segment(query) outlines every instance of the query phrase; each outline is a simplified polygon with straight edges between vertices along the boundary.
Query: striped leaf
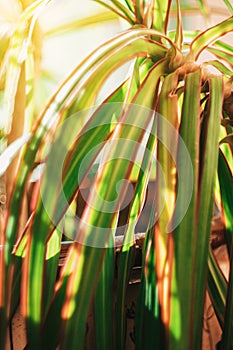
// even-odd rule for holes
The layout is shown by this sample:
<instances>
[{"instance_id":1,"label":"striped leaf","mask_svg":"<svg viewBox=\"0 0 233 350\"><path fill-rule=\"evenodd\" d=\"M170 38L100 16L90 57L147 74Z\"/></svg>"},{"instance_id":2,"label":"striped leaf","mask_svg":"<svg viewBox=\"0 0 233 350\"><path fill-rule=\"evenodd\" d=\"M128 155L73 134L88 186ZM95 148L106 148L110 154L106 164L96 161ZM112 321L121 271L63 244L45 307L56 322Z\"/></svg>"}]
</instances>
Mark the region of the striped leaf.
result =
<instances>
[{"instance_id":1,"label":"striped leaf","mask_svg":"<svg viewBox=\"0 0 233 350\"><path fill-rule=\"evenodd\" d=\"M175 297L171 299L170 340L170 349L182 349L193 348L191 344L193 329L192 319L195 306L195 297L192 292L194 288L193 283L195 274L194 267L196 255L195 239L196 233L196 213L198 190L198 174L199 136L200 132L199 128L200 82L200 69L194 73L191 73L186 76L180 128L180 135L189 153L192 164L192 167L187 168L187 156L184 162L184 147L181 142L178 146L178 161L177 165L179 178L178 179L178 188L181 181L182 185L180 191L181 200L176 202L175 213L175 217L180 215L180 211L182 208L187 191L191 191L192 195L190 203L188 206L186 214L180 224L174 231L173 235L174 245L174 256L172 266L172 278L171 293Z\"/></svg>"}]
</instances>

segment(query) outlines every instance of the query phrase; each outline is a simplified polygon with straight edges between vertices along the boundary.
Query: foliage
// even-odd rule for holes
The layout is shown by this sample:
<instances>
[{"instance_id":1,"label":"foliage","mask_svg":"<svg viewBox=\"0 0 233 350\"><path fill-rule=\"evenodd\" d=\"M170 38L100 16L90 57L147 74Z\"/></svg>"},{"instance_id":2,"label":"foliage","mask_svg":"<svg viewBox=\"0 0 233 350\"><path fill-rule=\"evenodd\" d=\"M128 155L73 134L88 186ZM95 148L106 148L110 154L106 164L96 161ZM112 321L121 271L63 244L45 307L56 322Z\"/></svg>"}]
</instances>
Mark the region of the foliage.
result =
<instances>
[{"instance_id":1,"label":"foliage","mask_svg":"<svg viewBox=\"0 0 233 350\"><path fill-rule=\"evenodd\" d=\"M125 349L126 319L125 301L135 248L135 232L137 223L143 212L148 184L155 171L156 189L153 195L153 204L146 227L142 258L142 271L135 326L135 349L201 349L203 313L207 285L223 334L222 349L233 349L231 334L233 306L232 293L233 274L232 263L232 193L232 90L233 48L220 39L233 28L233 16L203 31L190 33L182 30L182 8L177 0L175 8L170 0L145 1L96 1L112 11L99 14L99 20L113 20L116 14L128 22L129 27L104 43L81 62L62 83L37 115L35 106L37 74L40 61L41 33L37 18L49 1L39 0L20 3L22 12L11 36L2 36L0 81L2 90L1 133L1 194L6 200L1 202L0 301L0 349L5 347L7 328L19 303L26 321L28 349L83 349L88 311L94 305L97 349ZM223 277L209 245L214 200L219 200L226 227L226 239L231 267L228 283ZM108 78L128 61L131 66L128 76L106 99L101 100L101 89ZM58 274L58 265L63 234L73 238L64 266ZM85 209L77 221L77 198L89 180L89 192ZM115 278L115 237L119 230L125 239L119 249L118 273ZM120 225L121 212L128 188L133 194L129 203L126 223ZM70 26L58 28L50 35L93 23L94 16ZM169 24L173 13L176 17L176 30L170 29ZM206 52L212 53L211 59L199 61L200 55ZM232 12L232 6L225 0L228 9ZM206 14L205 5L200 1L200 5ZM12 162L17 153L17 163Z\"/></svg>"}]
</instances>

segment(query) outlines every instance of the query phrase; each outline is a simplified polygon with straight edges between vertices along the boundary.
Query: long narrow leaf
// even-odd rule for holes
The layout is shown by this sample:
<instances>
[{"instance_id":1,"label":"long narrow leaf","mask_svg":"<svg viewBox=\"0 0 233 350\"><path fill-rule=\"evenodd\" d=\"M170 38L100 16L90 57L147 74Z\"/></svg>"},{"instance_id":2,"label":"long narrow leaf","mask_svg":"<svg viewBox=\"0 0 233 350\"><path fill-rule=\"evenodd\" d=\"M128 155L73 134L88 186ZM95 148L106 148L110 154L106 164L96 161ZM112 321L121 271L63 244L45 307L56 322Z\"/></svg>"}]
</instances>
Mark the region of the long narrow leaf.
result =
<instances>
[{"instance_id":1,"label":"long narrow leaf","mask_svg":"<svg viewBox=\"0 0 233 350\"><path fill-rule=\"evenodd\" d=\"M95 316L96 346L97 350L107 350L113 348L114 325L113 321L114 309L114 281L115 261L115 257L114 242L112 242L110 247L107 248L107 252L105 254L100 276L96 290L95 301L94 318Z\"/></svg>"},{"instance_id":2,"label":"long narrow leaf","mask_svg":"<svg viewBox=\"0 0 233 350\"><path fill-rule=\"evenodd\" d=\"M226 238L229 256L230 256L230 251L233 229L233 217L232 210L233 200L232 196L233 192L233 185L232 174L228 163L222 151L220 149L219 153L218 168L218 176L220 188L221 198L223 210L224 219L226 227Z\"/></svg>"},{"instance_id":3,"label":"long narrow leaf","mask_svg":"<svg viewBox=\"0 0 233 350\"><path fill-rule=\"evenodd\" d=\"M231 53L226 51L225 50L213 47L208 47L208 51L215 55L218 58L222 59L226 62L233 67L233 55L231 50Z\"/></svg>"},{"instance_id":4,"label":"long narrow leaf","mask_svg":"<svg viewBox=\"0 0 233 350\"><path fill-rule=\"evenodd\" d=\"M222 329L223 329L224 325L224 321L226 301L227 287L227 282L217 262L213 252L210 249L208 260L208 292L209 294L215 310L217 318Z\"/></svg>"},{"instance_id":5,"label":"long narrow leaf","mask_svg":"<svg viewBox=\"0 0 233 350\"><path fill-rule=\"evenodd\" d=\"M132 110L133 107L129 107L122 116L121 125L123 127L115 129L109 142L114 142L107 149L109 154L107 159L115 160L104 165L97 177L96 182L98 185L97 193L101 193L104 199L103 205L93 189L90 195L89 200L92 205L87 207L84 214L83 220L88 218L88 227L81 220L79 231L85 233L84 239L85 244L97 244L103 246L106 244L109 230L108 228L111 224L114 212L118 210L119 202L113 202L111 210L112 214L107 211L108 203L115 200L115 187L117 183L123 179L129 180L132 167L132 163L138 151L142 137L149 124L152 117L150 110L146 112L142 110L133 111L137 106ZM66 324L67 332L64 339L64 347L71 346L77 342L78 337L83 337L81 333L77 333L77 337L70 337L71 327L71 322L76 322L81 321L79 312L75 312L74 319L67 319ZM129 142L133 142L131 147L119 147L118 138L124 140L124 143ZM122 200L126 190L121 186L119 189L119 196ZM82 290L77 289L73 297L77 300L78 295L84 295ZM147 99L144 103L148 104L151 99L151 95L146 95ZM100 229L104 229L102 235L98 237ZM95 227L95 234L93 237L93 230ZM97 248L93 248L93 255ZM139 93L138 103L141 98ZM99 260L96 260L95 263L96 265ZM69 302L69 307L73 306ZM107 236L105 237L105 230ZM143 117L143 111L145 114ZM77 273L81 273L79 270Z\"/></svg>"},{"instance_id":6,"label":"long narrow leaf","mask_svg":"<svg viewBox=\"0 0 233 350\"><path fill-rule=\"evenodd\" d=\"M220 129L220 119L222 111L222 91L223 87L222 78L218 76L210 79L210 98L208 108L208 116L202 128L201 142L200 146L201 158L200 187L197 228L198 232L197 245L198 259L196 259L195 267L195 271L201 271L195 282L194 293L199 302L196 307L194 321L194 334L199 334L199 336L193 338L193 349L199 349L201 342L201 335L198 331L202 317L205 294L204 286L206 282L207 265L208 257L208 245L211 228L211 221L213 210L213 187L217 169L218 153L218 141Z\"/></svg>"},{"instance_id":7,"label":"long narrow leaf","mask_svg":"<svg viewBox=\"0 0 233 350\"><path fill-rule=\"evenodd\" d=\"M232 332L233 328L233 321L232 323L233 317L233 239L232 237L232 242L230 258L230 270L229 276L227 293L226 300L226 305L224 321L224 326L222 338L222 349L225 350L232 350L233 348Z\"/></svg>"},{"instance_id":8,"label":"long narrow leaf","mask_svg":"<svg viewBox=\"0 0 233 350\"><path fill-rule=\"evenodd\" d=\"M197 36L193 41L190 48L190 52L188 56L188 59L197 59L198 57L204 49L208 46L213 43L222 36L228 32L232 31L233 16L222 22L208 29Z\"/></svg>"},{"instance_id":9,"label":"long narrow leaf","mask_svg":"<svg viewBox=\"0 0 233 350\"><path fill-rule=\"evenodd\" d=\"M153 24L153 28L158 30L165 34L167 33L168 25L169 14L171 6L172 1L168 0L162 2L153 0L154 6Z\"/></svg>"},{"instance_id":10,"label":"long narrow leaf","mask_svg":"<svg viewBox=\"0 0 233 350\"><path fill-rule=\"evenodd\" d=\"M188 74L185 80L185 90L181 118L180 135L189 153L192 164L192 168L188 168L193 172L187 172L187 164L184 160L183 148L181 142L178 147L178 170L179 178L182 179L181 196L185 198L187 191L191 191L192 197L185 216L178 227L174 231L174 259L171 294L174 296L171 301L170 340L170 349L184 349L191 348L191 340L193 329L192 321L195 305L198 301L193 294L193 283L194 277L197 271L194 271L194 267L196 251L196 243L195 239L196 233L196 211L198 186L198 161L199 117L200 93L200 69L194 73ZM182 200L176 203L175 213L175 217L180 215L180 210L184 200ZM193 189L190 180L193 176ZM190 128L193 130L190 135ZM179 179L177 185L179 188Z\"/></svg>"},{"instance_id":11,"label":"long narrow leaf","mask_svg":"<svg viewBox=\"0 0 233 350\"><path fill-rule=\"evenodd\" d=\"M223 0L226 5L231 13L232 15L233 13L233 7L229 0Z\"/></svg>"},{"instance_id":12,"label":"long narrow leaf","mask_svg":"<svg viewBox=\"0 0 233 350\"><path fill-rule=\"evenodd\" d=\"M29 161L33 163L36 152L47 129L52 125L51 116L53 110L55 114L53 118L56 122L57 118L57 109L62 108L64 103L67 104L63 94L62 95L59 89L50 102L51 103L57 95L61 94L61 99L58 99L58 103L51 109L46 108L41 117L42 121L41 125L39 124L37 133L35 133L29 143L29 146L25 155L23 164L19 175L19 179L16 185L20 192L23 192L27 177L30 170ZM7 232L9 248L14 240L15 235L17 231L17 222L19 203L22 197L15 189L15 198L12 200L11 215L8 219ZM100 73L98 69L96 71L90 78L98 82L98 88L107 76L113 69L114 62L108 61L109 65L109 69L103 68L104 74ZM89 83L85 80L85 86L87 83L89 87L86 94L85 94L80 102L80 108L91 104L95 95L95 92ZM83 87L82 83L78 90L74 84L73 89L75 88L75 94L72 90L68 91L68 97L72 92L72 97L68 104L69 106ZM84 69L80 75L75 79L79 80L88 70L86 66L86 62L84 62ZM99 58L93 58L89 64L91 65L99 64ZM130 36L136 34L136 33L131 32L126 34L124 41L128 42ZM113 56L113 60L115 61L115 65L119 64L120 56ZM116 43L110 46L110 53L112 49L112 55L115 51ZM137 49L141 52L142 45L138 42ZM101 51L100 56L105 61L106 59L106 52L105 56ZM40 251L39 249L35 252L43 254L40 257L44 256L45 251ZM34 312L41 312L38 308L33 308ZM147 44L144 51L146 55L148 51ZM66 92L67 90L63 83L62 87ZM45 236L41 237L42 240L46 239ZM117 37L116 41L118 45L119 41ZM73 194L73 188L69 192ZM133 52L129 49L130 54ZM50 217L46 217L49 221ZM43 274L43 270L39 271ZM35 317L38 321L38 316ZM125 51L123 56L125 57ZM72 74L70 78L73 78ZM42 220L38 220L39 223ZM40 231L42 233L42 227ZM122 51L123 53L123 46Z\"/></svg>"},{"instance_id":13,"label":"long narrow leaf","mask_svg":"<svg viewBox=\"0 0 233 350\"><path fill-rule=\"evenodd\" d=\"M116 3L118 4L115 4L115 1L113 2L115 6L110 5L101 0L94 0L98 3L109 9L113 12L127 21L131 24L135 24L135 22L133 14L119 2L117 1Z\"/></svg>"},{"instance_id":14,"label":"long narrow leaf","mask_svg":"<svg viewBox=\"0 0 233 350\"><path fill-rule=\"evenodd\" d=\"M158 213L158 220L155 229L155 240L154 244L156 264L155 267L158 291L158 296L161 309L161 317L165 327L168 325L169 319L170 300L169 295L170 293L168 284L170 269L169 263L170 258L168 258L169 254L173 254L170 249L171 240L173 239L171 234L168 234L169 230L169 221L171 220L174 209L175 201L175 191L176 181L175 162L177 150L176 142L174 143L178 135L175 131L178 125L178 96L176 92L179 76L179 72L175 72L165 77L161 91L158 104L158 112L162 115L158 120L158 145L157 156L159 167L157 167L156 178L156 209ZM154 330L150 329L151 335Z\"/></svg>"},{"instance_id":15,"label":"long narrow leaf","mask_svg":"<svg viewBox=\"0 0 233 350\"><path fill-rule=\"evenodd\" d=\"M151 164L154 155L155 139L155 131L154 131L148 141L148 152L146 149L141 167L141 170L138 177L138 183L135 189L135 194L129 210L129 219L124 238L124 243L120 254L117 297L116 314L116 348L122 348L124 343L125 333L125 325L124 304L130 269L131 268L135 227L136 225L136 219L142 210L142 206L145 200L145 192L148 184ZM151 108L153 108L153 97L154 93L153 89L147 90L153 83L156 89L160 76L164 73L166 66L166 62L162 61L161 63L152 68L145 80L140 90L140 99L144 91L147 96L149 90L152 92ZM135 99L133 103L138 103L139 94Z\"/></svg>"},{"instance_id":16,"label":"long narrow leaf","mask_svg":"<svg viewBox=\"0 0 233 350\"><path fill-rule=\"evenodd\" d=\"M231 77L233 72L225 65L219 61L215 60L208 62L209 65L211 65L216 68L223 74L227 77Z\"/></svg>"}]
</instances>

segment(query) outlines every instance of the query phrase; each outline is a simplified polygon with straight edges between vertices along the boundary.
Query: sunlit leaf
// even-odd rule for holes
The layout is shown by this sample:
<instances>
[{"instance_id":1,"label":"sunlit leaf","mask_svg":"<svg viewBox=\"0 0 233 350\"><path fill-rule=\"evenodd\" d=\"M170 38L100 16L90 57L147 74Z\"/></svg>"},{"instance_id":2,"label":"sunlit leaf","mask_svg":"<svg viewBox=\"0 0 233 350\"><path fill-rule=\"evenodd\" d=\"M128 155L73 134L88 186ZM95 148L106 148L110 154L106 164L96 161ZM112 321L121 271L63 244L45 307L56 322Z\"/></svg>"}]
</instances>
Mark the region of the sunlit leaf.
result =
<instances>
[{"instance_id":1,"label":"sunlit leaf","mask_svg":"<svg viewBox=\"0 0 233 350\"><path fill-rule=\"evenodd\" d=\"M188 56L189 59L197 59L198 57L205 48L213 43L218 39L228 32L232 31L233 17L231 17L201 33L195 38L191 44L190 51L189 55Z\"/></svg>"},{"instance_id":2,"label":"sunlit leaf","mask_svg":"<svg viewBox=\"0 0 233 350\"><path fill-rule=\"evenodd\" d=\"M201 350L202 323L208 271L208 289L218 319L223 330L223 345L227 350L232 344L232 260L229 283L224 278L211 252L208 260L215 178L218 169L219 194L229 251L232 237L232 139L231 115L223 104L223 91L231 87L232 46L217 39L232 31L233 22L232 17L204 31L182 32L181 13L194 15L204 7L204 1L199 0L199 6L174 4L171 8L171 0L127 0L95 1L111 10L98 15L57 26L45 35L56 35L118 18L124 19L133 27L109 39L80 62L49 99L38 117L35 112L36 80L37 60L33 51L37 46L32 36L39 11L48 1L30 1L31 5L24 11L9 42L4 39L0 51L2 59L0 85L5 83L1 128L7 134L10 130L12 114L17 117L16 106L20 105L28 135L9 146L0 157L2 163L1 176L21 149L16 177L11 179L15 183L11 200L7 206L4 231L1 235L0 266L0 348L5 348L6 328L20 301L27 328L27 347L34 350L49 349L83 349L89 313L94 308L95 346L99 349L125 348L126 322L125 307L129 276L135 249L134 233L147 199L147 187L153 171L157 186L152 192L151 214L145 225L147 229L142 256L141 292L137 302L137 319L135 325L136 349ZM130 63L132 67L103 102L101 96L101 90L108 78L126 63ZM73 240L60 273L58 266L62 234ZM125 235L115 278L115 235L119 232ZM126 225L121 226L121 210L129 187L133 191L127 208ZM78 199L87 180L88 184L85 209L77 216ZM195 62L205 48L217 58L200 66ZM24 70L23 83L27 98L25 108L18 93L20 76ZM177 29L168 33L168 23L172 15L176 15ZM204 68L209 65L219 71L221 76L210 73ZM224 130L219 143L220 122ZM223 0L231 12L232 8L228 0ZM11 50L8 56L4 54L7 47ZM67 223L66 210L72 223ZM171 135L171 124L176 133ZM5 144L3 139L1 151Z\"/></svg>"},{"instance_id":3,"label":"sunlit leaf","mask_svg":"<svg viewBox=\"0 0 233 350\"><path fill-rule=\"evenodd\" d=\"M9 63L8 66L6 76L5 88L3 104L3 109L1 112L1 129L4 129L6 135L11 131L12 116L14 108L15 98L22 64L26 59L28 50L30 45L34 28L36 22L36 18L42 9L50 0L36 0L32 5L25 9L20 18L18 24L9 44L9 55L7 59ZM29 23L30 19L32 21Z\"/></svg>"},{"instance_id":4,"label":"sunlit leaf","mask_svg":"<svg viewBox=\"0 0 233 350\"><path fill-rule=\"evenodd\" d=\"M233 69L233 61L232 48L230 53L228 50L226 50L213 47L209 47L208 50L209 51L213 54L218 58L222 59L229 64L230 64ZM220 61L219 63L221 63Z\"/></svg>"},{"instance_id":5,"label":"sunlit leaf","mask_svg":"<svg viewBox=\"0 0 233 350\"><path fill-rule=\"evenodd\" d=\"M187 163L183 161L184 157L184 150L181 141L178 146L178 175L184 186L181 187L180 192L181 197L185 198L187 191L191 191L192 195L190 203L187 208L187 212L180 224L174 231L174 251L173 274L171 290L174 296L171 300L171 318L170 323L171 331L175 336L170 338L171 348L175 347L175 343L178 342L177 348L179 347L185 349L190 343L190 339L194 325L192 321L193 312L192 307L198 299L193 294L194 272L193 267L195 263L195 259L196 251L194 245L190 245L190 241L194 242L194 238L197 234L196 229L196 210L198 195L198 146L199 130L198 126L199 122L200 88L200 72L199 70L194 73L191 73L186 76L185 82L184 99L182 109L181 123L180 130L180 135L189 153L192 165L187 174ZM174 217L179 216L184 200L177 201L175 209ZM190 110L190 103L192 103L192 110ZM194 131L190 134L190 127ZM190 179L193 179L193 188ZM186 261L185 267L182 261ZM183 278L185 272L186 279ZM178 189L179 187L179 178L178 180Z\"/></svg>"},{"instance_id":6,"label":"sunlit leaf","mask_svg":"<svg viewBox=\"0 0 233 350\"><path fill-rule=\"evenodd\" d=\"M2 165L0 172L0 176L2 176L6 171L10 164L17 154L27 142L30 139L31 135L29 134L24 136L23 136L18 139L12 143L4 150L2 154L0 154L0 162Z\"/></svg>"},{"instance_id":7,"label":"sunlit leaf","mask_svg":"<svg viewBox=\"0 0 233 350\"><path fill-rule=\"evenodd\" d=\"M112 1L113 5L113 6L108 4L105 2L101 0L94 0L98 3L109 9L127 21L129 21L130 24L135 24L135 22L134 15L126 8L122 5L120 1L115 1L117 0Z\"/></svg>"},{"instance_id":8,"label":"sunlit leaf","mask_svg":"<svg viewBox=\"0 0 233 350\"><path fill-rule=\"evenodd\" d=\"M210 65L218 69L221 73L225 75L225 76L230 78L232 76L233 72L232 70L231 70L222 63L221 62L216 60L211 60L213 61L208 62L208 65Z\"/></svg>"},{"instance_id":9,"label":"sunlit leaf","mask_svg":"<svg viewBox=\"0 0 233 350\"><path fill-rule=\"evenodd\" d=\"M124 343L125 333L125 322L124 303L131 265L132 263L132 259L134 240L135 227L137 223L137 219L141 213L144 202L150 174L152 160L155 155L155 148L156 144L155 133L155 128L156 124L155 121L152 130L151 135L148 141L147 148L144 153L140 172L135 180L137 180L134 197L129 209L129 216L126 228L124 234L124 240L119 259L119 265L118 284L116 312L116 348L122 347ZM158 84L160 76L164 73L164 68L166 68L166 62L164 61L152 68L134 100L134 103L138 103L139 97L144 96L144 100L147 100L144 95L148 95L148 88L153 82L155 86ZM152 99L150 108L153 108L153 99Z\"/></svg>"},{"instance_id":10,"label":"sunlit leaf","mask_svg":"<svg viewBox=\"0 0 233 350\"><path fill-rule=\"evenodd\" d=\"M205 285L206 278L208 254L208 245L211 228L211 221L213 210L213 196L214 182L216 173L218 157L218 141L220 129L220 121L222 110L222 77L217 76L210 79L210 94L208 120L206 119L202 127L200 146L201 151L200 168L201 166L200 181L199 201L197 229L199 233L198 244L198 258L195 263L195 271L201 271L198 279L195 282L195 294L199 301L200 302L196 305L194 322L195 326L194 334L198 334L198 330L200 326L200 321L202 318L205 292L201 286ZM201 339L195 336L194 343L194 348L199 346ZM203 220L203 215L205 215L205 220Z\"/></svg>"},{"instance_id":11,"label":"sunlit leaf","mask_svg":"<svg viewBox=\"0 0 233 350\"><path fill-rule=\"evenodd\" d=\"M107 350L113 348L114 321L113 314L114 316L114 281L115 259L115 255L114 242L111 243L112 247L108 247L106 253L104 257L104 261L102 265L101 272L97 287L95 296L94 315L96 327L95 331L96 337L96 348L99 350ZM108 325L108 327L105 326Z\"/></svg>"},{"instance_id":12,"label":"sunlit leaf","mask_svg":"<svg viewBox=\"0 0 233 350\"><path fill-rule=\"evenodd\" d=\"M168 0L162 1L156 1L154 0L153 2L154 8L153 23L152 27L157 30L162 31L160 32L167 34L169 15L170 9L172 1Z\"/></svg>"}]
</instances>

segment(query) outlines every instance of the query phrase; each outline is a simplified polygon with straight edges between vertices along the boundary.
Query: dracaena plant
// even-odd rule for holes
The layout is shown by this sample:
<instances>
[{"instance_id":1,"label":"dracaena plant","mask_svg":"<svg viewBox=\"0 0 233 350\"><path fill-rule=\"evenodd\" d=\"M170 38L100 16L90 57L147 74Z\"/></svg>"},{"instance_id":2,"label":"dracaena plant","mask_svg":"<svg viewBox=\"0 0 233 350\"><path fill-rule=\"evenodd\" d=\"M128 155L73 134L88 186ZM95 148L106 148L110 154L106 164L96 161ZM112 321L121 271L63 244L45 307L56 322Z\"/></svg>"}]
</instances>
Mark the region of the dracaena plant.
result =
<instances>
[{"instance_id":1,"label":"dracaena plant","mask_svg":"<svg viewBox=\"0 0 233 350\"><path fill-rule=\"evenodd\" d=\"M1 124L1 182L4 188L4 177L12 159L19 150L17 170L8 189L6 207L2 203L2 213L0 271L0 349L5 347L7 328L19 304L25 318L28 349L83 349L88 310L94 305L95 341L97 349L124 349L126 329L125 299L135 246L135 229L144 207L148 184L154 172L156 185L153 195L152 207L146 227L142 258L142 270L140 292L136 305L135 338L135 349L201 349L204 302L207 288L211 297L222 332L221 349L232 349L233 279L232 255L233 205L232 160L232 89L233 47L220 39L233 28L232 6L225 0L230 17L203 31L185 32L182 28L182 9L178 0L173 8L169 0L141 1L96 1L129 23L129 28L102 44L74 69L36 116L29 97L22 102L20 94L33 76L36 20L38 12L48 1L34 1L24 9L11 39L2 49L1 84L3 88L3 118ZM209 244L214 197L220 206L225 224L230 272L227 282L223 276ZM101 88L108 78L127 62L131 65L128 75L105 99L101 101ZM9 133L15 116L25 117L30 116L26 135L10 143ZM72 240L62 271L58 274L58 265L62 236L68 233ZM85 209L79 218L76 198L89 178L89 190ZM135 184L132 190L126 222L120 226L120 214L126 193L133 179ZM119 249L118 273L115 277L115 253L116 237L119 227L123 238ZM169 19L175 16L177 28L169 30ZM211 59L198 61L203 52L212 53ZM114 18L105 14L99 19ZM35 175L37 169L40 162L40 175ZM66 212L73 220L69 222Z\"/></svg>"}]
</instances>

